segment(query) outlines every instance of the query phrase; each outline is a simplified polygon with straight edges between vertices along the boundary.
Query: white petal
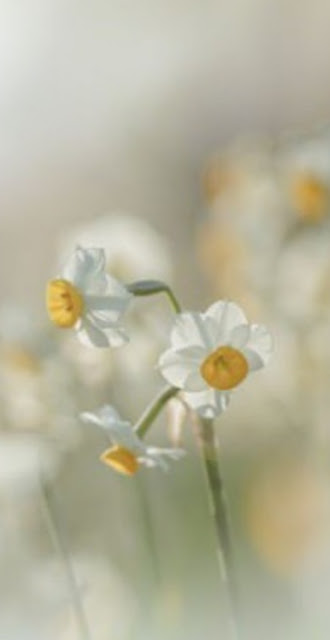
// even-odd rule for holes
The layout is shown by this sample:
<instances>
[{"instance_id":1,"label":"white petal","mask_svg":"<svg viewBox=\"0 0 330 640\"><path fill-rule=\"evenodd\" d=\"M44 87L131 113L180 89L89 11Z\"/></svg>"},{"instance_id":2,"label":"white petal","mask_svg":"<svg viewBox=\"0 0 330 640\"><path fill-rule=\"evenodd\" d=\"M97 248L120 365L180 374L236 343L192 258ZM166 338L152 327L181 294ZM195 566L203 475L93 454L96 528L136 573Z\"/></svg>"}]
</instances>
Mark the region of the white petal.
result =
<instances>
[{"instance_id":1,"label":"white petal","mask_svg":"<svg viewBox=\"0 0 330 640\"><path fill-rule=\"evenodd\" d=\"M128 422L122 420L117 410L111 405L104 405L98 409L95 413L99 416L102 421L107 423L118 422Z\"/></svg>"},{"instance_id":2,"label":"white petal","mask_svg":"<svg viewBox=\"0 0 330 640\"><path fill-rule=\"evenodd\" d=\"M208 388L207 391L196 393L184 393L183 395L184 399L191 408L198 412L201 417L212 419L226 410L230 399L230 392L223 392Z\"/></svg>"},{"instance_id":3,"label":"white petal","mask_svg":"<svg viewBox=\"0 0 330 640\"><path fill-rule=\"evenodd\" d=\"M263 366L267 363L272 353L273 349L273 341L272 337L267 328L263 325L250 325L250 337L246 345L247 349L256 353L261 359ZM245 349L242 349L243 353L244 353Z\"/></svg>"},{"instance_id":4,"label":"white petal","mask_svg":"<svg viewBox=\"0 0 330 640\"><path fill-rule=\"evenodd\" d=\"M204 379L201 375L199 370L190 373L187 377L184 383L184 390L188 392L198 392L203 391L207 388L207 384Z\"/></svg>"},{"instance_id":5,"label":"white petal","mask_svg":"<svg viewBox=\"0 0 330 640\"><path fill-rule=\"evenodd\" d=\"M107 326L107 323L102 323L101 319L95 317L94 323L97 328L102 329L106 336L108 341L108 346L115 348L122 346L127 343L129 339L124 329L120 325Z\"/></svg>"},{"instance_id":6,"label":"white petal","mask_svg":"<svg viewBox=\"0 0 330 640\"><path fill-rule=\"evenodd\" d=\"M97 426L104 427L104 425L99 413L86 412L82 412L80 415L81 420L84 422L89 423L96 424Z\"/></svg>"},{"instance_id":7,"label":"white petal","mask_svg":"<svg viewBox=\"0 0 330 640\"><path fill-rule=\"evenodd\" d=\"M156 448L148 447L147 449L146 456L144 462L149 468L156 467L161 469L166 472L169 468L169 464L165 457L161 453L159 449L158 452Z\"/></svg>"},{"instance_id":8,"label":"white petal","mask_svg":"<svg viewBox=\"0 0 330 640\"><path fill-rule=\"evenodd\" d=\"M149 467L157 466L166 471L169 467L169 461L177 461L181 459L186 453L183 449L169 448L163 448L148 446L146 449L145 456L138 459L142 462L142 463Z\"/></svg>"},{"instance_id":9,"label":"white petal","mask_svg":"<svg viewBox=\"0 0 330 640\"><path fill-rule=\"evenodd\" d=\"M109 423L115 422L118 423L131 424L127 421L122 419L120 415L116 409L111 405L104 405L98 410L99 414L103 421L107 421Z\"/></svg>"},{"instance_id":10,"label":"white petal","mask_svg":"<svg viewBox=\"0 0 330 640\"><path fill-rule=\"evenodd\" d=\"M125 297L118 296L102 295L96 295L86 294L84 297L84 301L87 308L94 312L98 312L109 313L113 316L114 321L116 321L126 308L129 300Z\"/></svg>"},{"instance_id":11,"label":"white petal","mask_svg":"<svg viewBox=\"0 0 330 640\"><path fill-rule=\"evenodd\" d=\"M114 321L111 316L112 315L105 312L93 312L89 310L85 317L91 323L96 327L106 333L110 330L117 332L123 337L124 341L127 341L128 339L123 328L118 324L118 321Z\"/></svg>"},{"instance_id":12,"label":"white petal","mask_svg":"<svg viewBox=\"0 0 330 640\"><path fill-rule=\"evenodd\" d=\"M185 312L177 316L171 334L171 344L176 349L181 349L190 346L200 346L208 348L212 347L210 337L208 334L202 314L191 312Z\"/></svg>"},{"instance_id":13,"label":"white petal","mask_svg":"<svg viewBox=\"0 0 330 640\"><path fill-rule=\"evenodd\" d=\"M112 429L111 436L113 443L121 446L127 449L136 455L144 455L146 451L146 446L144 442L136 435L131 424L129 429L127 428L124 429L122 425L118 424Z\"/></svg>"},{"instance_id":14,"label":"white petal","mask_svg":"<svg viewBox=\"0 0 330 640\"><path fill-rule=\"evenodd\" d=\"M97 329L103 331L104 335L107 340L107 346L120 346L125 343L128 339L123 329L118 324L119 320L126 309L129 302L132 296L118 283L117 295L105 295L85 294L84 298L87 318L92 325ZM101 341L99 346L105 346Z\"/></svg>"},{"instance_id":15,"label":"white petal","mask_svg":"<svg viewBox=\"0 0 330 640\"><path fill-rule=\"evenodd\" d=\"M263 360L258 353L250 349L246 348L245 347L243 351L242 352L246 359L248 363L249 371L251 372L256 371L264 367L264 362Z\"/></svg>"},{"instance_id":16,"label":"white petal","mask_svg":"<svg viewBox=\"0 0 330 640\"><path fill-rule=\"evenodd\" d=\"M105 348L109 347L109 341L105 332L98 328L87 318L83 318L77 330L78 337L81 342L85 345L90 347Z\"/></svg>"},{"instance_id":17,"label":"white petal","mask_svg":"<svg viewBox=\"0 0 330 640\"><path fill-rule=\"evenodd\" d=\"M244 313L240 307L234 303L227 301L218 301L209 307L204 316L206 320L209 332L212 337L213 346L219 345L227 342L232 331L235 327L243 324L247 324L247 320Z\"/></svg>"},{"instance_id":18,"label":"white petal","mask_svg":"<svg viewBox=\"0 0 330 640\"><path fill-rule=\"evenodd\" d=\"M117 347L121 346L127 342L128 338L124 331L121 327L112 323L109 327L109 322L105 321L98 317L96 317L92 314L89 314L89 316L85 316L80 322L80 324L76 327L78 336L81 342L87 346L100 348Z\"/></svg>"},{"instance_id":19,"label":"white petal","mask_svg":"<svg viewBox=\"0 0 330 640\"><path fill-rule=\"evenodd\" d=\"M231 332L228 344L233 347L237 349L242 349L247 343L250 338L251 331L250 330L250 325L246 324L240 325L235 327Z\"/></svg>"},{"instance_id":20,"label":"white petal","mask_svg":"<svg viewBox=\"0 0 330 640\"><path fill-rule=\"evenodd\" d=\"M184 456L186 455L186 451L184 449L180 448L162 448L149 446L147 449L148 454L153 455L160 455L168 458L175 461L180 459Z\"/></svg>"},{"instance_id":21,"label":"white petal","mask_svg":"<svg viewBox=\"0 0 330 640\"><path fill-rule=\"evenodd\" d=\"M110 405L106 405L93 412L85 412L80 415L81 419L85 422L94 424L104 429L108 435L110 442L124 447L136 454L141 455L145 454L146 450L146 446L140 438L136 434L130 422L123 420L114 408Z\"/></svg>"},{"instance_id":22,"label":"white petal","mask_svg":"<svg viewBox=\"0 0 330 640\"><path fill-rule=\"evenodd\" d=\"M161 355L159 362L159 367L162 374L169 383L176 387L187 390L194 391L198 391L206 388L206 384L201 375L199 369L201 363L205 357L205 348L196 347L189 347L177 351L170 349Z\"/></svg>"},{"instance_id":23,"label":"white petal","mask_svg":"<svg viewBox=\"0 0 330 640\"><path fill-rule=\"evenodd\" d=\"M96 326L101 329L111 328L115 328L120 325L118 325L118 321L120 318L120 314L115 311L97 311L88 307L88 311L86 315L92 323L96 325Z\"/></svg>"},{"instance_id":24,"label":"white petal","mask_svg":"<svg viewBox=\"0 0 330 640\"><path fill-rule=\"evenodd\" d=\"M88 312L87 318L93 326L97 329L102 331L106 337L108 342L107 346L116 347L121 346L126 343L127 343L129 339L124 329L118 322L118 318L111 312Z\"/></svg>"},{"instance_id":25,"label":"white petal","mask_svg":"<svg viewBox=\"0 0 330 640\"><path fill-rule=\"evenodd\" d=\"M81 419L86 422L90 422L106 428L111 428L111 424L117 423L125 425L130 425L129 422L122 419L116 409L111 405L105 405L93 412L85 412L81 413Z\"/></svg>"},{"instance_id":26,"label":"white petal","mask_svg":"<svg viewBox=\"0 0 330 640\"><path fill-rule=\"evenodd\" d=\"M133 427L130 422L121 420L108 423L107 427L107 431L110 437L112 443L124 447L130 451L135 454L143 454L146 450L146 446L144 442L140 439L134 431Z\"/></svg>"},{"instance_id":27,"label":"white petal","mask_svg":"<svg viewBox=\"0 0 330 640\"><path fill-rule=\"evenodd\" d=\"M86 249L78 246L64 267L62 274L63 278L71 282L85 292L91 291L96 293L101 292L106 288L105 265L105 255L103 249L93 248Z\"/></svg>"},{"instance_id":28,"label":"white petal","mask_svg":"<svg viewBox=\"0 0 330 640\"><path fill-rule=\"evenodd\" d=\"M150 469L155 467L158 466L158 462L155 458L149 457L145 454L138 457L138 462L143 465Z\"/></svg>"},{"instance_id":29,"label":"white petal","mask_svg":"<svg viewBox=\"0 0 330 640\"><path fill-rule=\"evenodd\" d=\"M106 294L110 296L119 297L117 298L122 298L123 302L127 305L130 300L134 297L126 288L123 284L113 277L106 273Z\"/></svg>"}]
</instances>

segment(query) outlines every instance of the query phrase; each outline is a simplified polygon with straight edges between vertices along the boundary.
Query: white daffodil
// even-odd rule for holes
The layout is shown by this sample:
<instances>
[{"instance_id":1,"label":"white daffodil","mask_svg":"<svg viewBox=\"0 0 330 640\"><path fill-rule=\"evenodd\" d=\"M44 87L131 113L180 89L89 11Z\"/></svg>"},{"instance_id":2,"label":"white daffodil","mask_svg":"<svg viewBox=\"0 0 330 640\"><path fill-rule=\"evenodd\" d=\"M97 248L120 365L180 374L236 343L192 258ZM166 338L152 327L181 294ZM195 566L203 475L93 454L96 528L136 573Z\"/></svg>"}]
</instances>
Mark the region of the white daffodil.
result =
<instances>
[{"instance_id":1,"label":"white daffodil","mask_svg":"<svg viewBox=\"0 0 330 640\"><path fill-rule=\"evenodd\" d=\"M240 307L232 302L220 301L215 303L204 313L185 312L177 316L171 334L171 347L160 356L159 367L162 374L169 383L183 391L184 400L203 417L212 418L226 409L230 399L231 391L245 379L249 372L258 370L265 365L272 351L272 338L264 326L254 324L250 325Z\"/></svg>"},{"instance_id":2,"label":"white daffodil","mask_svg":"<svg viewBox=\"0 0 330 640\"><path fill-rule=\"evenodd\" d=\"M104 429L108 435L111 446L102 453L100 458L102 462L110 466L117 471L126 475L133 475L138 469L141 464L150 468L155 467L159 467L166 471L168 467L168 459L173 460L177 460L181 458L184 453L182 449L166 448L159 448L146 445L138 436L134 431L133 427L130 422L122 419L114 408L110 405L106 405L95 412L85 412L80 415L84 422L89 422L97 425Z\"/></svg>"},{"instance_id":3,"label":"white daffodil","mask_svg":"<svg viewBox=\"0 0 330 640\"><path fill-rule=\"evenodd\" d=\"M105 253L103 249L95 248L86 249L78 246L64 267L59 277L48 283L46 301L49 315L54 324L62 328L75 328L81 341L87 345L99 347L119 346L128 339L119 322L127 306L131 296L124 286L106 273Z\"/></svg>"}]
</instances>

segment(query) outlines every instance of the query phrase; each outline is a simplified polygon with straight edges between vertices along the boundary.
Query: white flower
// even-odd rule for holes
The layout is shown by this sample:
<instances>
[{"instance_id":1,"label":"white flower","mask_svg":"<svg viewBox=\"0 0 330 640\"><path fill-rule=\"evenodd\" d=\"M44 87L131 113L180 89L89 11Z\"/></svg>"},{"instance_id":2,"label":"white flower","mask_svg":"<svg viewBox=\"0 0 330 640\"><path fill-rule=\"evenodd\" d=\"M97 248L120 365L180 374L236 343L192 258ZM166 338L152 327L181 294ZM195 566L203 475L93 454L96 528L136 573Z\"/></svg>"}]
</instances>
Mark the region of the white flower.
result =
<instances>
[{"instance_id":1,"label":"white flower","mask_svg":"<svg viewBox=\"0 0 330 640\"><path fill-rule=\"evenodd\" d=\"M92 423L103 428L109 436L111 447L101 454L101 460L106 464L113 468L117 471L126 475L132 475L138 470L140 463L150 468L157 467L167 470L168 466L168 459L177 460L184 454L183 450L171 448L159 448L147 445L139 438L130 422L122 419L114 408L109 405L105 405L94 413L90 412L85 412L80 415L83 421Z\"/></svg>"},{"instance_id":2,"label":"white flower","mask_svg":"<svg viewBox=\"0 0 330 640\"><path fill-rule=\"evenodd\" d=\"M85 344L98 347L119 346L128 339L119 323L121 317L127 306L131 296L124 286L105 272L105 254L103 249L95 248L86 249L78 246L64 267L58 279L50 281L47 288L47 307L49 315L54 324L62 328L73 328L77 330L79 339Z\"/></svg>"},{"instance_id":3,"label":"white flower","mask_svg":"<svg viewBox=\"0 0 330 640\"><path fill-rule=\"evenodd\" d=\"M169 383L183 391L184 400L203 417L212 418L226 409L229 402L232 389L242 382L249 372L259 369L265 365L272 350L272 339L266 328L260 325L249 325L243 312L239 306L231 302L220 301L215 303L204 313L185 312L177 316L171 334L171 347L160 356L159 365L162 374Z\"/></svg>"}]
</instances>

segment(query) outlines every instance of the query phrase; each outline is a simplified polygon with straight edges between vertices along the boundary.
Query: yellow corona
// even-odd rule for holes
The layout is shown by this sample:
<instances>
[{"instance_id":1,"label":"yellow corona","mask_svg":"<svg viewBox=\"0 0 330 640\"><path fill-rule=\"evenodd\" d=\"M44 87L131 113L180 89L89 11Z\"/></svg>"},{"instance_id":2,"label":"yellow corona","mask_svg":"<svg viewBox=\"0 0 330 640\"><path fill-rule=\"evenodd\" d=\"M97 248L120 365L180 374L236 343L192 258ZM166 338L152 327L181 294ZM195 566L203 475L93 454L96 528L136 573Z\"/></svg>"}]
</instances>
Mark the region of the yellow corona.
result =
<instances>
[{"instance_id":1,"label":"yellow corona","mask_svg":"<svg viewBox=\"0 0 330 640\"><path fill-rule=\"evenodd\" d=\"M101 454L100 458L102 462L111 467L118 472L128 476L134 475L137 471L139 467L139 463L136 457L132 452L125 448L117 445L108 449Z\"/></svg>"},{"instance_id":2,"label":"yellow corona","mask_svg":"<svg viewBox=\"0 0 330 640\"><path fill-rule=\"evenodd\" d=\"M207 357L202 364L200 370L202 376L207 383L212 387L219 390L229 390L237 386L246 376L248 372L248 364L244 355L238 350L230 346L221 346Z\"/></svg>"},{"instance_id":3,"label":"yellow corona","mask_svg":"<svg viewBox=\"0 0 330 640\"><path fill-rule=\"evenodd\" d=\"M49 316L55 325L62 328L70 328L74 326L82 314L84 305L82 296L78 289L68 281L61 279L49 281L47 286L46 299L47 308Z\"/></svg>"}]
</instances>

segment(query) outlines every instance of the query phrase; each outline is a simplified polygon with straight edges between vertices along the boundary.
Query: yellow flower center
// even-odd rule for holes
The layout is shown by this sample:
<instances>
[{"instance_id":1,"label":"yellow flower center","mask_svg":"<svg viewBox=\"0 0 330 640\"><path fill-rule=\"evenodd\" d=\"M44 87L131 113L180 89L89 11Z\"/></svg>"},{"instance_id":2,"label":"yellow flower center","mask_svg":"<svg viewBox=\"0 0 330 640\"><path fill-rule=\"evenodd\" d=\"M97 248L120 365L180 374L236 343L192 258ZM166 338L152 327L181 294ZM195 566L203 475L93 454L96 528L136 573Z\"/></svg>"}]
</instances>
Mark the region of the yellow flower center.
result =
<instances>
[{"instance_id":1,"label":"yellow flower center","mask_svg":"<svg viewBox=\"0 0 330 640\"><path fill-rule=\"evenodd\" d=\"M293 205L301 217L307 221L313 222L317 222L325 216L327 210L329 199L329 191L327 186L311 174L304 173L295 178L292 185L292 197Z\"/></svg>"},{"instance_id":2,"label":"yellow flower center","mask_svg":"<svg viewBox=\"0 0 330 640\"><path fill-rule=\"evenodd\" d=\"M137 471L139 467L139 463L136 457L132 452L127 449L118 445L116 445L108 449L101 454L100 459L103 462L107 465L112 467L116 471L125 475L134 475Z\"/></svg>"},{"instance_id":3,"label":"yellow flower center","mask_svg":"<svg viewBox=\"0 0 330 640\"><path fill-rule=\"evenodd\" d=\"M54 324L62 328L70 328L74 326L82 314L84 305L82 296L78 289L68 281L61 279L57 279L49 282L47 286L46 299L46 304L49 316Z\"/></svg>"},{"instance_id":4,"label":"yellow flower center","mask_svg":"<svg viewBox=\"0 0 330 640\"><path fill-rule=\"evenodd\" d=\"M246 359L242 353L233 347L227 346L222 346L208 356L201 365L200 371L203 378L210 386L219 390L228 390L237 386L246 376L248 372L248 364Z\"/></svg>"}]
</instances>

